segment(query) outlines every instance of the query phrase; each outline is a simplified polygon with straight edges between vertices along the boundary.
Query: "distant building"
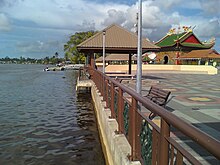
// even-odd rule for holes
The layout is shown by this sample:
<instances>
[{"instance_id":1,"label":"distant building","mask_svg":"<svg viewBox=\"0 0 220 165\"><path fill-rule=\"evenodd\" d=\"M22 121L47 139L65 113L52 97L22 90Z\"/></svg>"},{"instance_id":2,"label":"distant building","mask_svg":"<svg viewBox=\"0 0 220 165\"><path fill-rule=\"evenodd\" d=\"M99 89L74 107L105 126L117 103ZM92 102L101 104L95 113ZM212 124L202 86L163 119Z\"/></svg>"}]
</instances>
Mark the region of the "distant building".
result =
<instances>
[{"instance_id":1,"label":"distant building","mask_svg":"<svg viewBox=\"0 0 220 165\"><path fill-rule=\"evenodd\" d=\"M186 54L182 55L179 59L181 63L181 64L200 65L211 65L216 66L220 64L220 55L216 50L212 49L207 49L203 50L194 50Z\"/></svg>"},{"instance_id":2,"label":"distant building","mask_svg":"<svg viewBox=\"0 0 220 165\"><path fill-rule=\"evenodd\" d=\"M129 64L129 54L107 54L105 58L106 66L108 65L121 64ZM103 65L103 58L102 56L98 58L94 61L96 61L96 65L99 67ZM135 64L137 61L136 57L132 56L131 58L132 62L130 63Z\"/></svg>"},{"instance_id":3,"label":"distant building","mask_svg":"<svg viewBox=\"0 0 220 165\"><path fill-rule=\"evenodd\" d=\"M188 53L194 50L203 50L210 49L214 46L215 42L214 38L209 41L205 42L200 41L197 37L193 32L193 30L189 27L182 26L184 27L176 29L172 29L167 33L168 34L154 44L160 47L161 47L160 51L157 55L156 59L156 63L167 64L181 64L181 61L178 59L182 57L180 56L184 56L186 57Z\"/></svg>"}]
</instances>

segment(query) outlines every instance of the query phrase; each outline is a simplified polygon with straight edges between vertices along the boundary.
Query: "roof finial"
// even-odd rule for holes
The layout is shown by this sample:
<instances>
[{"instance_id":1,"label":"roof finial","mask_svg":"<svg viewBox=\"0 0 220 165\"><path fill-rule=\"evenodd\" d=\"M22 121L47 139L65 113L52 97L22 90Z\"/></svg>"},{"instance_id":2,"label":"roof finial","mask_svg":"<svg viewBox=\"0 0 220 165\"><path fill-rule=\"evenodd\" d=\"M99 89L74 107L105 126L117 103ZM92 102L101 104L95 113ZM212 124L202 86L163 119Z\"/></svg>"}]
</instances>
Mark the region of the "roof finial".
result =
<instances>
[{"instance_id":1,"label":"roof finial","mask_svg":"<svg viewBox=\"0 0 220 165\"><path fill-rule=\"evenodd\" d=\"M167 34L167 35L171 35L175 33L176 29L175 28L171 28Z\"/></svg>"}]
</instances>

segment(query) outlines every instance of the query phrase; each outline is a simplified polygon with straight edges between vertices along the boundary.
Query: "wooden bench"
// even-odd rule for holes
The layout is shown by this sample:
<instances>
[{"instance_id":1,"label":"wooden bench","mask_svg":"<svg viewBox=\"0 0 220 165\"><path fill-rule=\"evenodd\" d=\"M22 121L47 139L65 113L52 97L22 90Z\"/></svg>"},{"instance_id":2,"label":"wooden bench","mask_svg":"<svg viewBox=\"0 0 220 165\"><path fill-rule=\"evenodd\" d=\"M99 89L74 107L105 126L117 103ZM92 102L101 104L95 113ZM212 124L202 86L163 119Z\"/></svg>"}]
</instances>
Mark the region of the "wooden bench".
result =
<instances>
[{"instance_id":1,"label":"wooden bench","mask_svg":"<svg viewBox=\"0 0 220 165\"><path fill-rule=\"evenodd\" d=\"M123 79L121 79L117 77L116 76L115 80L120 83L121 83Z\"/></svg>"},{"instance_id":2,"label":"wooden bench","mask_svg":"<svg viewBox=\"0 0 220 165\"><path fill-rule=\"evenodd\" d=\"M135 75L133 74L105 74L108 76L112 78L118 78L127 79L131 79L135 78Z\"/></svg>"},{"instance_id":3,"label":"wooden bench","mask_svg":"<svg viewBox=\"0 0 220 165\"><path fill-rule=\"evenodd\" d=\"M167 103L169 96L171 93L170 91L166 91L160 88L153 86L152 86L149 91L149 93L145 96L143 97L146 97L155 103L161 106L165 107ZM151 120L158 115L154 113L152 111L149 115L149 117Z\"/></svg>"}]
</instances>

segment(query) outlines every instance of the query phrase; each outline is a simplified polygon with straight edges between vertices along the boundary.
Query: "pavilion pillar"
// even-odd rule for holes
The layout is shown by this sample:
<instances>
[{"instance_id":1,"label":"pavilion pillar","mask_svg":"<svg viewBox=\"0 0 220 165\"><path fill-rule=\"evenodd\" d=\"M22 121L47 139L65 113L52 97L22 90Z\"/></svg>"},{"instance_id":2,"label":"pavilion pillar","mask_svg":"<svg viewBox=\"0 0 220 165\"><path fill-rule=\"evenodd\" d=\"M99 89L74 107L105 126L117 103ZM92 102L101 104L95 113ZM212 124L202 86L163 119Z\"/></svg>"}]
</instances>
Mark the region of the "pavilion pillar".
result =
<instances>
[{"instance_id":1,"label":"pavilion pillar","mask_svg":"<svg viewBox=\"0 0 220 165\"><path fill-rule=\"evenodd\" d=\"M94 52L90 52L89 55L89 64L94 70L95 66L95 61L94 56Z\"/></svg>"},{"instance_id":2,"label":"pavilion pillar","mask_svg":"<svg viewBox=\"0 0 220 165\"><path fill-rule=\"evenodd\" d=\"M86 58L85 64L88 65L90 64L90 57L87 53Z\"/></svg>"},{"instance_id":3,"label":"pavilion pillar","mask_svg":"<svg viewBox=\"0 0 220 165\"><path fill-rule=\"evenodd\" d=\"M132 64L132 56L130 52L129 55L129 63L128 74L131 74Z\"/></svg>"}]
</instances>

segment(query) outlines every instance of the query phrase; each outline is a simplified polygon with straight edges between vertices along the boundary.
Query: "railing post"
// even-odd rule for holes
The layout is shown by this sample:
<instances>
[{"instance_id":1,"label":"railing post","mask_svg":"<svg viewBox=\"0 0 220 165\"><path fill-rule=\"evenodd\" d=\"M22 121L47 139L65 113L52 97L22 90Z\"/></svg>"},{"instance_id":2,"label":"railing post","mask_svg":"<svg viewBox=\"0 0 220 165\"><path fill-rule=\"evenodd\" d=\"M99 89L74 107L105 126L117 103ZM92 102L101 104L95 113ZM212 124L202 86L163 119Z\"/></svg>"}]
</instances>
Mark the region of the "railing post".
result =
<instances>
[{"instance_id":1,"label":"railing post","mask_svg":"<svg viewBox=\"0 0 220 165\"><path fill-rule=\"evenodd\" d=\"M95 81L97 81L99 85L99 90L101 94L101 84L102 80L101 82L102 78L102 77L100 73L99 72L98 78L99 79Z\"/></svg>"},{"instance_id":2,"label":"railing post","mask_svg":"<svg viewBox=\"0 0 220 165\"><path fill-rule=\"evenodd\" d=\"M103 83L104 78L102 74L100 74L100 78L101 82L100 80L101 88L101 92L100 90L102 97L103 95L103 87L104 81Z\"/></svg>"},{"instance_id":3,"label":"railing post","mask_svg":"<svg viewBox=\"0 0 220 165\"><path fill-rule=\"evenodd\" d=\"M132 97L132 102L131 113L131 117L130 115L131 119L130 121L131 129L131 155L130 160L136 160L137 158L137 137L136 124L136 120L137 116L136 118L137 113L136 115L137 105L137 100Z\"/></svg>"},{"instance_id":4,"label":"railing post","mask_svg":"<svg viewBox=\"0 0 220 165\"><path fill-rule=\"evenodd\" d=\"M111 81L111 109L110 107L111 111L111 118L114 118L115 117L114 108L114 91L115 93L114 89L114 85Z\"/></svg>"},{"instance_id":5,"label":"railing post","mask_svg":"<svg viewBox=\"0 0 220 165\"><path fill-rule=\"evenodd\" d=\"M106 81L105 77L103 75L103 92L102 90L103 94L103 101L106 101L105 89Z\"/></svg>"},{"instance_id":6,"label":"railing post","mask_svg":"<svg viewBox=\"0 0 220 165\"><path fill-rule=\"evenodd\" d=\"M94 79L95 80L96 77L97 79L97 72L95 71L94 70L93 77L90 78L92 79L95 83Z\"/></svg>"},{"instance_id":7,"label":"railing post","mask_svg":"<svg viewBox=\"0 0 220 165\"><path fill-rule=\"evenodd\" d=\"M82 68L80 66L79 71L79 75L78 76L80 81L81 79L81 70Z\"/></svg>"},{"instance_id":8,"label":"railing post","mask_svg":"<svg viewBox=\"0 0 220 165\"><path fill-rule=\"evenodd\" d=\"M105 90L103 89L104 87L104 76L101 76L101 94L103 97L104 100L103 92Z\"/></svg>"},{"instance_id":9,"label":"railing post","mask_svg":"<svg viewBox=\"0 0 220 165\"><path fill-rule=\"evenodd\" d=\"M122 124L123 118L123 92L121 88L119 88L119 95L118 100L119 98L118 103L118 125L119 125L118 129L118 133L122 133L123 131L123 124L122 126L123 122Z\"/></svg>"},{"instance_id":10,"label":"railing post","mask_svg":"<svg viewBox=\"0 0 220 165\"><path fill-rule=\"evenodd\" d=\"M162 118L161 119L161 127L160 142L160 148L159 161L159 165L161 165L168 164L169 160L169 144L167 140L167 139L170 135L170 127L168 123Z\"/></svg>"},{"instance_id":11,"label":"railing post","mask_svg":"<svg viewBox=\"0 0 220 165\"><path fill-rule=\"evenodd\" d=\"M105 80L105 92L104 90L105 94L106 107L109 107L108 102L108 80Z\"/></svg>"},{"instance_id":12,"label":"railing post","mask_svg":"<svg viewBox=\"0 0 220 165\"><path fill-rule=\"evenodd\" d=\"M98 85L97 80L94 80L99 78L99 74L100 73L96 72L95 77L93 80L94 81L97 88L98 88Z\"/></svg>"}]
</instances>

